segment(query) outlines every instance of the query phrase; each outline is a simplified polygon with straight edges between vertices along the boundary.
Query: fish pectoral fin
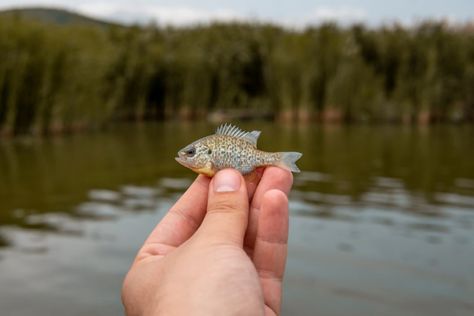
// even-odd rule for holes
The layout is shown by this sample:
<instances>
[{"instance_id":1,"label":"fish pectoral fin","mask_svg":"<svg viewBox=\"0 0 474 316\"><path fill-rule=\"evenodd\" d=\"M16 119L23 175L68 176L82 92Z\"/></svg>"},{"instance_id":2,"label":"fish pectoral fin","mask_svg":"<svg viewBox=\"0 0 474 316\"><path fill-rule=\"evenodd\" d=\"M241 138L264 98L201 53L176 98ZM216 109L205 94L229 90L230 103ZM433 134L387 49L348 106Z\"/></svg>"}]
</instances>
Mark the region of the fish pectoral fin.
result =
<instances>
[{"instance_id":1,"label":"fish pectoral fin","mask_svg":"<svg viewBox=\"0 0 474 316\"><path fill-rule=\"evenodd\" d=\"M244 166L240 168L240 172L244 175L251 173L255 168L252 166Z\"/></svg>"}]
</instances>

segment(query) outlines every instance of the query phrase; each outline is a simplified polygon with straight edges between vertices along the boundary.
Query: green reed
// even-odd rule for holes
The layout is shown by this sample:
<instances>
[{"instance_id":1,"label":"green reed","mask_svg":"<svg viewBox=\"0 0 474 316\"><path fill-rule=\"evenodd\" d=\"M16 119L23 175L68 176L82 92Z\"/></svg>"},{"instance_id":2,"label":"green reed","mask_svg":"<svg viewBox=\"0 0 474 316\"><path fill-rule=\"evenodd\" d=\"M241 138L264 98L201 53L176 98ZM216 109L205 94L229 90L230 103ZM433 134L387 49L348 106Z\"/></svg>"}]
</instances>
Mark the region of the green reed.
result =
<instances>
[{"instance_id":1,"label":"green reed","mask_svg":"<svg viewBox=\"0 0 474 316\"><path fill-rule=\"evenodd\" d=\"M371 29L360 25L344 28L329 24L297 31L266 24L250 23L213 24L183 28L142 27L100 26L75 24L61 25L37 22L16 16L0 17L0 134L43 133L97 127L116 120L153 120L175 118L202 118L215 111L232 111L238 113L266 114L274 119L349 122L386 122L425 123L445 121L473 121L474 115L474 32L470 26L450 26L436 22L426 22L410 29L395 25Z\"/></svg>"}]
</instances>

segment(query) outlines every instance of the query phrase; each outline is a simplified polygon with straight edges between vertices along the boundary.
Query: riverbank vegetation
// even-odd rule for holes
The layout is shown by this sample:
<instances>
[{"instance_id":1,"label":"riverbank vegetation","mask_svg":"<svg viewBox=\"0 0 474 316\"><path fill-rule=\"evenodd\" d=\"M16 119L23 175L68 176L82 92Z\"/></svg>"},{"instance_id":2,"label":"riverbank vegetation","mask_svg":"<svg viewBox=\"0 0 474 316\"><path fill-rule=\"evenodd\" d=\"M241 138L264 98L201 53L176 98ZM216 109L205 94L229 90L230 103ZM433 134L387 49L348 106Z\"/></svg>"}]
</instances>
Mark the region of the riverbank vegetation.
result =
<instances>
[{"instance_id":1,"label":"riverbank vegetation","mask_svg":"<svg viewBox=\"0 0 474 316\"><path fill-rule=\"evenodd\" d=\"M421 123L474 121L474 30L472 25L452 26L439 22L425 22L411 28L394 25L373 29L359 25L343 28L333 24L326 24L299 31L286 29L273 25L250 23L213 24L185 28L141 27L127 27L115 25L60 24L39 22L16 15L0 17L0 134L42 133L92 127L118 120L157 120L175 118L197 119L207 117L211 113L249 113L284 120L332 122L370 122Z\"/></svg>"}]
</instances>

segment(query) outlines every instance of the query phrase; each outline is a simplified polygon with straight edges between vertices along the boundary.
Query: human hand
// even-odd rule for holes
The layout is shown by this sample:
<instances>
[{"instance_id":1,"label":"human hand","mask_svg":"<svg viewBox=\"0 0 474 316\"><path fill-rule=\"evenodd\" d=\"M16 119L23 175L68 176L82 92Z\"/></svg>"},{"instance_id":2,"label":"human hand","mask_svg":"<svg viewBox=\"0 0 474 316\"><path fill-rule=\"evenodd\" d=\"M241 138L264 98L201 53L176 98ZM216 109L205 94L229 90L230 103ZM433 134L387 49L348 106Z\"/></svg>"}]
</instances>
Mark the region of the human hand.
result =
<instances>
[{"instance_id":1,"label":"human hand","mask_svg":"<svg viewBox=\"0 0 474 316\"><path fill-rule=\"evenodd\" d=\"M275 167L267 167L264 172L259 184L252 182L246 184L243 177L236 170L228 169L218 172L212 180L200 175L156 227L144 243L124 281L122 292L122 298L127 315L278 315L280 310L283 276L287 252L288 224L288 201L287 196L292 184L292 173Z\"/></svg>"}]
</instances>

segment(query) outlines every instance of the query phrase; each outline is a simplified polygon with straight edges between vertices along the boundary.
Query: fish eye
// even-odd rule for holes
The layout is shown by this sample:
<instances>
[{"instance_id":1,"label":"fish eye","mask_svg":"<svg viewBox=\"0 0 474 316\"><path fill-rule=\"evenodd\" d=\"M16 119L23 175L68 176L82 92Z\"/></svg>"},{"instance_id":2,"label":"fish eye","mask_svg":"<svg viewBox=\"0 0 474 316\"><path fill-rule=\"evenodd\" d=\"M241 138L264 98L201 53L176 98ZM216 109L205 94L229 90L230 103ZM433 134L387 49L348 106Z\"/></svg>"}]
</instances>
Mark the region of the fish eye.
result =
<instances>
[{"instance_id":1,"label":"fish eye","mask_svg":"<svg viewBox=\"0 0 474 316\"><path fill-rule=\"evenodd\" d=\"M193 147L189 149L185 151L185 152L187 156L192 156L190 157L194 156L194 155L196 151L194 147Z\"/></svg>"},{"instance_id":2,"label":"fish eye","mask_svg":"<svg viewBox=\"0 0 474 316\"><path fill-rule=\"evenodd\" d=\"M210 154L208 155L212 154L212 150L210 149L209 148L207 153Z\"/></svg>"}]
</instances>

